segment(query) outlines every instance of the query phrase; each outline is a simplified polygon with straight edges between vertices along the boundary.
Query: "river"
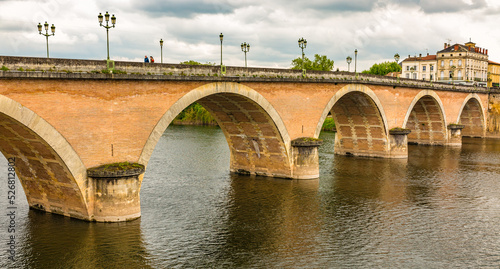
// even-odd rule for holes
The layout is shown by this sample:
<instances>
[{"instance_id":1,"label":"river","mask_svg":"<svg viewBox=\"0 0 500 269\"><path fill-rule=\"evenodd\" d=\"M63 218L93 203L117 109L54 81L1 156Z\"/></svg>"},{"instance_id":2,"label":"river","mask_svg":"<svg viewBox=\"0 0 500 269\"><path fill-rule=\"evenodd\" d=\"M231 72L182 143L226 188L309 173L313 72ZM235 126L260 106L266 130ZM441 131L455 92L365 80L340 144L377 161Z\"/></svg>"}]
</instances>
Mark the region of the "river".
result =
<instances>
[{"instance_id":1,"label":"river","mask_svg":"<svg viewBox=\"0 0 500 269\"><path fill-rule=\"evenodd\" d=\"M479 268L498 268L500 264L500 140L464 138L462 148L437 147L409 145L409 160L396 160L346 157L333 154L334 134L322 132L324 143L320 148L320 178L316 180L291 180L233 175L229 173L229 150L222 131L216 127L170 126L157 144L145 175L141 191L141 219L123 223L90 223L29 209L23 193L17 193L16 240L16 262L8 261L7 174L7 161L2 157L0 169L0 206L5 215L0 220L0 268Z\"/></svg>"}]
</instances>

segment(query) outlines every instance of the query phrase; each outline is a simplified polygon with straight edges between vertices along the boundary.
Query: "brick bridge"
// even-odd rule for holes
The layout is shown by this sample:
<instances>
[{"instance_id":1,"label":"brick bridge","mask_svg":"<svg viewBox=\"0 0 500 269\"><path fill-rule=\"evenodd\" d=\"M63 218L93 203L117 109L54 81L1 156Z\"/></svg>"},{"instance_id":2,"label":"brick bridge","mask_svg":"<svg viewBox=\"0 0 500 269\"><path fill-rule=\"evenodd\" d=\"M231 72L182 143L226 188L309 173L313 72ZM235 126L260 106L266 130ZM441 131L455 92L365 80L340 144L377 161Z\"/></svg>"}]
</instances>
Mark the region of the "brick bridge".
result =
<instances>
[{"instance_id":1,"label":"brick bridge","mask_svg":"<svg viewBox=\"0 0 500 269\"><path fill-rule=\"evenodd\" d=\"M0 56L0 65L4 71L0 71L0 149L6 158L15 158L16 171L25 191L30 207L89 221L122 221L140 217L140 204L139 193L144 171L159 138L175 117L191 103L197 102L204 106L216 119L226 138L230 149L230 168L232 172L297 179L317 178L319 174L317 147L322 143L317 140L324 120L331 113L336 123L335 154L389 158L408 158L407 143L460 146L462 136L485 137L500 137L500 95L487 89L443 84L343 72L308 72L305 78L299 70L228 67L225 76L221 76L219 67L116 62L114 74L107 73L106 61L33 58ZM114 171L94 169L99 166L123 162L143 164Z\"/></svg>"}]
</instances>

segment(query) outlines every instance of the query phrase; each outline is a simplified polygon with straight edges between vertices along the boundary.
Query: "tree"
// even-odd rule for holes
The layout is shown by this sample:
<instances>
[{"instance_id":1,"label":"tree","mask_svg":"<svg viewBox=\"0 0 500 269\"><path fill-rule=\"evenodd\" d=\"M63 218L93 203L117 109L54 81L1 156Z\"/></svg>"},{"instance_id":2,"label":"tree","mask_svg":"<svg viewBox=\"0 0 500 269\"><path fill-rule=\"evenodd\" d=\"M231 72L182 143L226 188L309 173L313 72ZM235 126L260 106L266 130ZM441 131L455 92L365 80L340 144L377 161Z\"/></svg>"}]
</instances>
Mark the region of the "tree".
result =
<instances>
[{"instance_id":1,"label":"tree","mask_svg":"<svg viewBox=\"0 0 500 269\"><path fill-rule=\"evenodd\" d=\"M367 74L381 75L384 76L391 72L399 72L401 71L401 67L398 63L394 62L391 62L387 61L389 62L384 62L379 64L375 64L368 70L363 71L362 73Z\"/></svg>"},{"instance_id":2,"label":"tree","mask_svg":"<svg viewBox=\"0 0 500 269\"><path fill-rule=\"evenodd\" d=\"M295 58L297 59L292 60L292 69L297 69L301 70L302 69L311 70L326 71L330 71L333 69L334 61L329 59L324 55L315 54L314 56L315 58L313 63L309 58L305 57L304 58L304 62L303 62L301 57Z\"/></svg>"},{"instance_id":3,"label":"tree","mask_svg":"<svg viewBox=\"0 0 500 269\"><path fill-rule=\"evenodd\" d=\"M190 61L185 61L180 63L180 64L191 65L210 65L212 66L216 64L209 62L208 62L204 64L201 63L193 60L188 60Z\"/></svg>"}]
</instances>

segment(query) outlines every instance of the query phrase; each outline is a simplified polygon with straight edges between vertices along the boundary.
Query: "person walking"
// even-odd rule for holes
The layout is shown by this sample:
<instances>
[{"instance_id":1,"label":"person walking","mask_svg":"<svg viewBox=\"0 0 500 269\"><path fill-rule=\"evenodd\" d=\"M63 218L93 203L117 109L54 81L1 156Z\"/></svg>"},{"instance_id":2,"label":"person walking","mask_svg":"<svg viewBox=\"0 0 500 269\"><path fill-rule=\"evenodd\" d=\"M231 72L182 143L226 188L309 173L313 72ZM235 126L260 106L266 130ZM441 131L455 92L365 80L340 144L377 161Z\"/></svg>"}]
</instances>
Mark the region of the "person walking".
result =
<instances>
[{"instance_id":1,"label":"person walking","mask_svg":"<svg viewBox=\"0 0 500 269\"><path fill-rule=\"evenodd\" d=\"M153 56L150 56L150 62L153 63L154 63L154 59Z\"/></svg>"},{"instance_id":2,"label":"person walking","mask_svg":"<svg viewBox=\"0 0 500 269\"><path fill-rule=\"evenodd\" d=\"M146 63L149 63L149 58L148 60L147 54L144 59L145 64Z\"/></svg>"}]
</instances>

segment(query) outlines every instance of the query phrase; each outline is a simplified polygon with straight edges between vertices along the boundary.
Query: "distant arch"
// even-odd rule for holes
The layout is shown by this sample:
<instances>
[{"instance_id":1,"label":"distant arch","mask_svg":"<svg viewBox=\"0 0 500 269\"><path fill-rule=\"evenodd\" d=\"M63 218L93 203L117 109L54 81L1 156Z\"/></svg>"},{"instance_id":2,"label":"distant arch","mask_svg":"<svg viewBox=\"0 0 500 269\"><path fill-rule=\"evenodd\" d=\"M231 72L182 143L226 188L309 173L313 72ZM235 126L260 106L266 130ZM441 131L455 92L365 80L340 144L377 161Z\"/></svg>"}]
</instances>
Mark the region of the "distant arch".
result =
<instances>
[{"instance_id":1,"label":"distant arch","mask_svg":"<svg viewBox=\"0 0 500 269\"><path fill-rule=\"evenodd\" d=\"M408 136L408 142L422 144L445 144L447 137L447 122L446 115L444 111L444 107L442 102L438 95L433 90L423 90L415 96L408 108L403 125L403 128L407 128L411 130L411 132Z\"/></svg>"},{"instance_id":2,"label":"distant arch","mask_svg":"<svg viewBox=\"0 0 500 269\"><path fill-rule=\"evenodd\" d=\"M477 93L470 93L465 99L460 109L457 119L456 123L461 124L466 126L462 130L462 136L480 137L484 137L486 129L487 124L486 119L484 112L485 111L480 98Z\"/></svg>"},{"instance_id":3,"label":"distant arch","mask_svg":"<svg viewBox=\"0 0 500 269\"><path fill-rule=\"evenodd\" d=\"M330 111L334 119L337 131L335 138L335 154L376 157L390 157L390 151L387 130L387 119L381 103L377 96L371 89L364 85L358 84L349 84L340 89L331 99L323 112L316 129L316 136L318 136L324 121Z\"/></svg>"},{"instance_id":4,"label":"distant arch","mask_svg":"<svg viewBox=\"0 0 500 269\"><path fill-rule=\"evenodd\" d=\"M228 82L218 82L207 84L192 90L173 104L157 123L146 143L139 159L139 163L147 165L156 144L163 133L177 115L193 102L198 102L208 110L221 126L231 151L231 170L235 172L252 173L270 176L285 177L290 177L290 138L287 130L279 114L269 102L261 94L247 86L238 83ZM265 167L273 164L272 171Z\"/></svg>"},{"instance_id":5,"label":"distant arch","mask_svg":"<svg viewBox=\"0 0 500 269\"><path fill-rule=\"evenodd\" d=\"M321 131L322 126L326 118L333 107L337 103L340 98L349 93L356 92L361 92L369 96L376 106L379 111L381 115L385 132L388 128L388 125L386 115L381 102L374 92L370 88L365 85L361 84L350 84L343 87L337 92L335 94L330 100L326 106L317 125L315 133L315 137L318 137Z\"/></svg>"},{"instance_id":6,"label":"distant arch","mask_svg":"<svg viewBox=\"0 0 500 269\"><path fill-rule=\"evenodd\" d=\"M50 124L34 112L6 96L0 95L0 149L6 158L16 158L16 172L24 188L30 207L42 209L46 211L88 220L90 216L85 193L87 187L86 168L77 153L63 136Z\"/></svg>"}]
</instances>

